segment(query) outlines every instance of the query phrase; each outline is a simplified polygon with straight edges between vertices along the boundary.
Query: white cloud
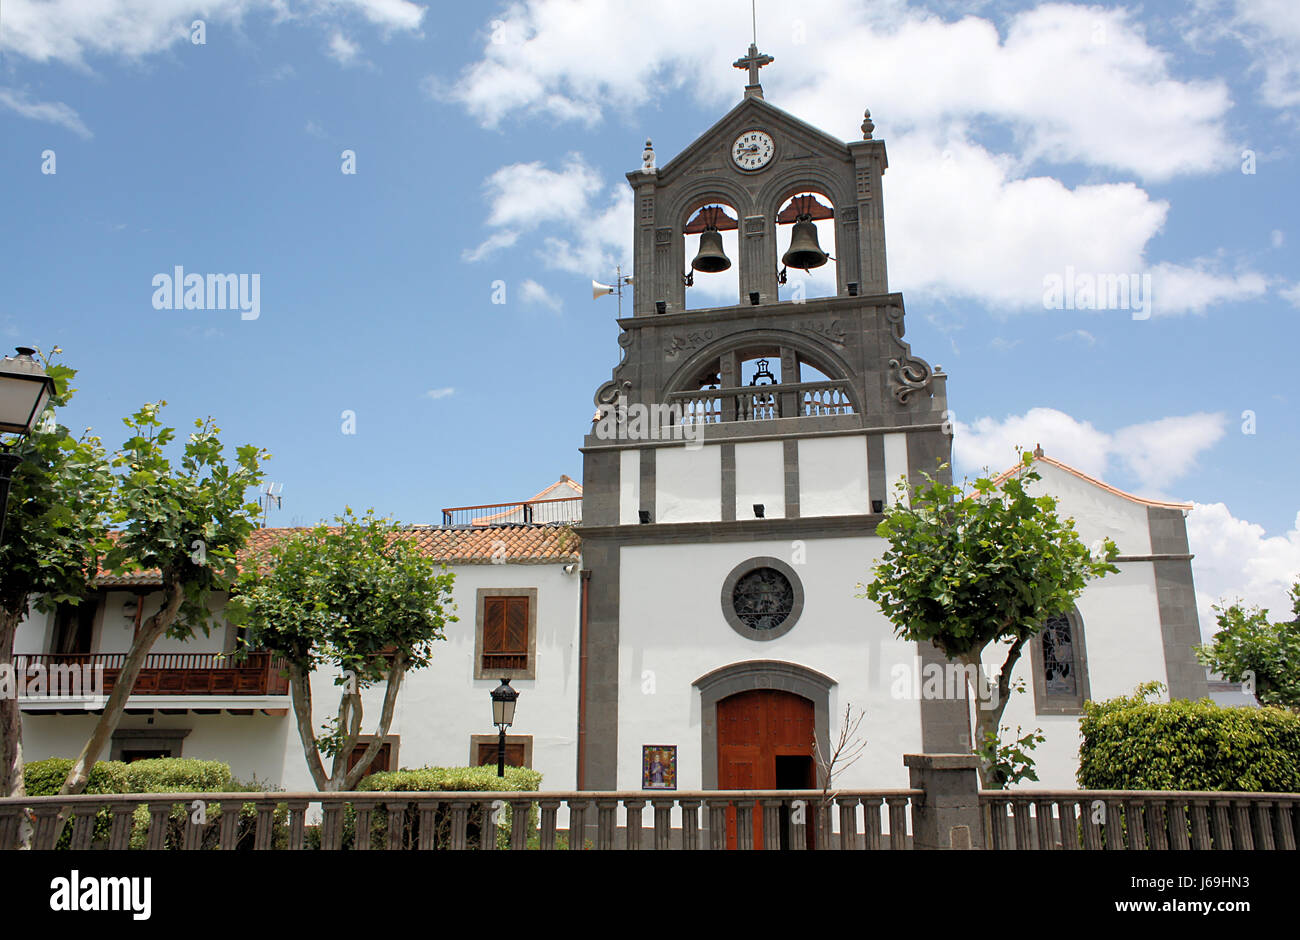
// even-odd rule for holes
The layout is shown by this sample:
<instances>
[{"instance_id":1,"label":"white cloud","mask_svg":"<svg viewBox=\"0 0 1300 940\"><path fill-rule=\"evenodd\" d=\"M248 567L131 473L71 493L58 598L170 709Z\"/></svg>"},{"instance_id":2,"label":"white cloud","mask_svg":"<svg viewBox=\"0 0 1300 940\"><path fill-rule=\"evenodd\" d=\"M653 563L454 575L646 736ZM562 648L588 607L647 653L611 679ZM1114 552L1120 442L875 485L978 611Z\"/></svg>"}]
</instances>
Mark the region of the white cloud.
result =
<instances>
[{"instance_id":1,"label":"white cloud","mask_svg":"<svg viewBox=\"0 0 1300 940\"><path fill-rule=\"evenodd\" d=\"M600 174L586 163L581 154L569 154L561 170L552 169L540 162L520 163L502 167L486 179L484 187L489 209L485 222L492 231L479 245L462 253L464 261L481 261L503 249L513 247L523 234L542 228L548 232L536 254L548 266L596 278L619 262L626 264L630 258L632 222L631 195L625 186L607 187Z\"/></svg>"},{"instance_id":2,"label":"white cloud","mask_svg":"<svg viewBox=\"0 0 1300 940\"><path fill-rule=\"evenodd\" d=\"M1288 595L1290 588L1300 577L1300 513L1291 530L1280 536L1268 536L1262 526L1234 517L1224 503L1197 504L1187 518L1189 546L1195 557L1193 563L1198 609L1203 635L1210 636L1217 628L1211 606L1218 602L1233 602L1240 598L1248 605L1268 608L1272 619L1281 620L1290 617L1291 605Z\"/></svg>"},{"instance_id":3,"label":"white cloud","mask_svg":"<svg viewBox=\"0 0 1300 940\"><path fill-rule=\"evenodd\" d=\"M69 129L85 139L94 136L74 109L61 102L42 102L32 99L28 93L17 89L7 88L0 88L0 108L6 108L23 117L54 124Z\"/></svg>"},{"instance_id":4,"label":"white cloud","mask_svg":"<svg viewBox=\"0 0 1300 940\"><path fill-rule=\"evenodd\" d=\"M1285 235L1283 231L1275 229L1270 234L1270 241L1273 248L1281 248L1285 241Z\"/></svg>"},{"instance_id":5,"label":"white cloud","mask_svg":"<svg viewBox=\"0 0 1300 940\"><path fill-rule=\"evenodd\" d=\"M39 62L55 61L81 67L90 55L137 59L164 51L177 43L189 41L191 22L202 18L208 26L208 42L212 42L213 23L237 24L251 14L266 15L276 20L329 21L357 14L386 33L397 31L418 32L426 7L404 0L207 0L201 3L172 0L4 0L4 29L0 31L0 49Z\"/></svg>"},{"instance_id":6,"label":"white cloud","mask_svg":"<svg viewBox=\"0 0 1300 940\"><path fill-rule=\"evenodd\" d=\"M1140 482L1139 494L1159 497L1165 487L1190 472L1198 456L1224 436L1227 418L1222 414L1198 413L1131 425L1109 434L1056 409L1040 407L1001 419L982 417L970 424L954 421L953 460L960 474L977 474L987 468L996 473L1014 463L1016 447L1029 451L1040 443L1047 455L1102 480L1116 466L1128 471Z\"/></svg>"},{"instance_id":7,"label":"white cloud","mask_svg":"<svg viewBox=\"0 0 1300 940\"><path fill-rule=\"evenodd\" d=\"M558 314L563 306L563 302L535 280L527 279L521 285L521 293L525 304L544 307Z\"/></svg>"},{"instance_id":8,"label":"white cloud","mask_svg":"<svg viewBox=\"0 0 1300 940\"><path fill-rule=\"evenodd\" d=\"M1295 307L1300 308L1300 283L1296 283L1280 290L1279 292L1282 297Z\"/></svg>"},{"instance_id":9,"label":"white cloud","mask_svg":"<svg viewBox=\"0 0 1300 940\"><path fill-rule=\"evenodd\" d=\"M1096 339L1090 332L1080 329L1076 330L1070 331L1057 337L1058 341L1064 341L1068 340L1081 342L1088 347L1096 346Z\"/></svg>"},{"instance_id":10,"label":"white cloud","mask_svg":"<svg viewBox=\"0 0 1300 940\"><path fill-rule=\"evenodd\" d=\"M1171 71L1168 54L1148 42L1141 26L1127 11L1049 3L1008 17L1004 39L993 22L970 15L952 23L909 4L863 4L855 0L804 0L793 19L768 25L761 44L777 61L762 74L769 100L839 135L855 136L868 88L876 121L896 129L937 129L968 121L1001 124L1016 133L1024 157L1116 168L1156 180L1222 168L1234 157L1221 120L1231 104L1223 82L1178 80ZM645 13L635 0L519 0L498 16L503 28L486 32L481 57L442 92L491 127L520 110L558 120L599 121L608 109L627 110L682 85L710 108L737 99L743 79L729 65L743 47L734 9L729 4L701 4L692 0L661 0L655 11L666 22L691 23L690 30L645 30L630 41L626 25Z\"/></svg>"},{"instance_id":11,"label":"white cloud","mask_svg":"<svg viewBox=\"0 0 1300 940\"><path fill-rule=\"evenodd\" d=\"M360 50L360 46L343 35L341 31L336 30L331 35L327 49L327 54L341 64L346 66L351 64L356 60Z\"/></svg>"},{"instance_id":12,"label":"white cloud","mask_svg":"<svg viewBox=\"0 0 1300 940\"><path fill-rule=\"evenodd\" d=\"M425 393L425 397L433 400L437 400L449 397L453 395L455 391L454 387L441 387L443 388L431 389Z\"/></svg>"},{"instance_id":13,"label":"white cloud","mask_svg":"<svg viewBox=\"0 0 1300 940\"><path fill-rule=\"evenodd\" d=\"M1149 269L1152 276L1152 312L1156 315L1165 315L1203 312L1208 308L1225 302L1258 299L1267 293L1268 279L1259 273L1250 271L1233 274L1221 273L1213 270L1213 263L1198 258L1190 265L1160 263Z\"/></svg>"},{"instance_id":14,"label":"white cloud","mask_svg":"<svg viewBox=\"0 0 1300 940\"><path fill-rule=\"evenodd\" d=\"M1247 46L1257 57L1257 66L1264 74L1261 91L1265 103L1277 108L1289 108L1300 104L1300 6L1293 0L1236 0L1236 23Z\"/></svg>"}]
</instances>

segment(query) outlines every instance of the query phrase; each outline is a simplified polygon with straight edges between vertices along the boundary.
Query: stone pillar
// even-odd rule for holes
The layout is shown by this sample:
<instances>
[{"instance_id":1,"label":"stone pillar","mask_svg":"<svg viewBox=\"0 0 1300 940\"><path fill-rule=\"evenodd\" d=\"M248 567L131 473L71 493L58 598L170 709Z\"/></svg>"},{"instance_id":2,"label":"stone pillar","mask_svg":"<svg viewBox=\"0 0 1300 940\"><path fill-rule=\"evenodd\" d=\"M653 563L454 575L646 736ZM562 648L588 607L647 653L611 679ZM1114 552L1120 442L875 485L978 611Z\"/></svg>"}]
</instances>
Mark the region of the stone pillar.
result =
<instances>
[{"instance_id":1,"label":"stone pillar","mask_svg":"<svg viewBox=\"0 0 1300 940\"><path fill-rule=\"evenodd\" d=\"M926 791L912 805L913 848L918 849L983 848L984 840L979 800L978 759L974 754L910 754L904 756L904 764L909 768L911 788Z\"/></svg>"}]
</instances>

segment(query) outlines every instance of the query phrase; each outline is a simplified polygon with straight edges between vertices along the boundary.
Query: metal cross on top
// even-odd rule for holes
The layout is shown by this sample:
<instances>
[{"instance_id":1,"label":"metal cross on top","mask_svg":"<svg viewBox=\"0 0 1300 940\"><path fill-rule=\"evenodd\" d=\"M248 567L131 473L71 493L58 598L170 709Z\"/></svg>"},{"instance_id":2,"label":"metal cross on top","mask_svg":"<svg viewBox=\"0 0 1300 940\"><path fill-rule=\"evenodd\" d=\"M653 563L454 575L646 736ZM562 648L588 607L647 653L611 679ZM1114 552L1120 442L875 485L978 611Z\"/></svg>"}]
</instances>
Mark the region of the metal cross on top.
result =
<instances>
[{"instance_id":1,"label":"metal cross on top","mask_svg":"<svg viewBox=\"0 0 1300 940\"><path fill-rule=\"evenodd\" d=\"M751 43L747 55L737 60L733 64L736 69L747 69L749 73L749 86L756 86L760 85L759 70L775 60L772 56L759 53L756 43Z\"/></svg>"}]
</instances>

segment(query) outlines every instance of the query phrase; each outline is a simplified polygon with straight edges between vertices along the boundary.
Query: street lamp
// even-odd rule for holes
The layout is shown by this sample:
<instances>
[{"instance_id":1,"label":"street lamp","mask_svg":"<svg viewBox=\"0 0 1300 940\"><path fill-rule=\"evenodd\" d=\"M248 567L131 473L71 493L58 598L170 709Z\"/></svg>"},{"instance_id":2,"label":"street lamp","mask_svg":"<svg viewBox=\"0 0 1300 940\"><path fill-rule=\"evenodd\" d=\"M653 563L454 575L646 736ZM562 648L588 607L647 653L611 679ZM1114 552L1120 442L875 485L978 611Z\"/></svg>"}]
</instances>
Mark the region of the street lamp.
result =
<instances>
[{"instance_id":1,"label":"street lamp","mask_svg":"<svg viewBox=\"0 0 1300 940\"><path fill-rule=\"evenodd\" d=\"M27 435L32 431L54 392L54 381L33 357L35 350L27 347L17 347L17 356L0 358L0 434ZM12 444L0 444L0 543L2 543L9 491L13 473L23 459L12 451Z\"/></svg>"},{"instance_id":2,"label":"street lamp","mask_svg":"<svg viewBox=\"0 0 1300 940\"><path fill-rule=\"evenodd\" d=\"M506 731L512 724L519 693L509 685L509 679L503 678L500 685L491 692L493 711L493 721L499 731L498 750L498 777L504 777L505 761Z\"/></svg>"}]
</instances>

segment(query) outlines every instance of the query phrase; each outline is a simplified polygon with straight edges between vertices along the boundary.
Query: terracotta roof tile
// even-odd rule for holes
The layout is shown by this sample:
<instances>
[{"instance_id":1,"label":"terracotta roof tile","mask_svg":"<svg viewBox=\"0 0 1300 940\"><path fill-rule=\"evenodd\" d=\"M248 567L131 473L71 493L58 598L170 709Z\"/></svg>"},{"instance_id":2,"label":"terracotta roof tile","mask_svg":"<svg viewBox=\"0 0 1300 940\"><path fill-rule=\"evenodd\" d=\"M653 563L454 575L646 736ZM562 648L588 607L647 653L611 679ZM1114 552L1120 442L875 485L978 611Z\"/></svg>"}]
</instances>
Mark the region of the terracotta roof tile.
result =
<instances>
[{"instance_id":1,"label":"terracotta roof tile","mask_svg":"<svg viewBox=\"0 0 1300 940\"><path fill-rule=\"evenodd\" d=\"M423 553L447 565L505 564L563 564L579 561L580 537L567 525L524 525L520 524L471 527L410 526L405 530L415 536ZM248 556L268 549L279 541L308 530L300 528L259 528L250 535L248 547L240 556L241 567ZM153 570L116 575L101 572L95 583L102 587L159 586L160 574Z\"/></svg>"},{"instance_id":2,"label":"terracotta roof tile","mask_svg":"<svg viewBox=\"0 0 1300 940\"><path fill-rule=\"evenodd\" d=\"M1033 456L1035 461L1041 461L1073 475L1108 492L1141 505L1189 511L1193 509L1193 504L1151 500L1140 497L1121 490L1092 477L1066 464L1036 451ZM993 478L994 485L1000 485L1021 469L1021 464L1016 464Z\"/></svg>"}]
</instances>

